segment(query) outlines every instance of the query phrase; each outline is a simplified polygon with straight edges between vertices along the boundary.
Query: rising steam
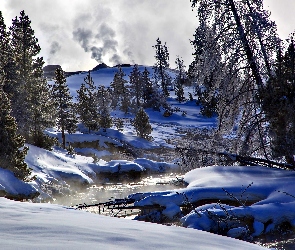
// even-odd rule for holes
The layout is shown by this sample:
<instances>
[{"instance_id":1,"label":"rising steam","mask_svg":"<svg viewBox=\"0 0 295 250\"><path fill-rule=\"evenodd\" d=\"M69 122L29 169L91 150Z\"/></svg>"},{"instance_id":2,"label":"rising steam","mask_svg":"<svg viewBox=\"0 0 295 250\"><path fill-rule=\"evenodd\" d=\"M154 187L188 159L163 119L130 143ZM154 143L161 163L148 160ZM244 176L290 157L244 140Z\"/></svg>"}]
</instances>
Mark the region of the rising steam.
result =
<instances>
[{"instance_id":1,"label":"rising steam","mask_svg":"<svg viewBox=\"0 0 295 250\"><path fill-rule=\"evenodd\" d=\"M105 23L102 23L95 34L92 30L83 28L76 28L73 32L73 39L78 42L85 52L91 52L91 58L96 60L98 63L102 63L103 56L109 55L109 59L111 63L117 64L121 64L121 59L117 52L118 43L115 37L116 35L114 30L109 26Z\"/></svg>"}]
</instances>

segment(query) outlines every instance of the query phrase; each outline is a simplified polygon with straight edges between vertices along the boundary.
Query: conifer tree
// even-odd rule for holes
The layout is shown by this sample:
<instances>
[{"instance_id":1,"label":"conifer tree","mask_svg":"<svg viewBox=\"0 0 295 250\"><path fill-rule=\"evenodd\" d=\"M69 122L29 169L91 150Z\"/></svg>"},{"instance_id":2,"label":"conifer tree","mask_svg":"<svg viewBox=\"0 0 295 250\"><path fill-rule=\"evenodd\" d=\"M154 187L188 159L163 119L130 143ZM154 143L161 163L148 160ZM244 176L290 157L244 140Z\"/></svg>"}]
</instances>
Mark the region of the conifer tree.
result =
<instances>
[{"instance_id":1,"label":"conifer tree","mask_svg":"<svg viewBox=\"0 0 295 250\"><path fill-rule=\"evenodd\" d=\"M43 65L44 63L42 58L37 58L35 67L34 72L34 76L29 86L31 87L29 91L30 96L28 100L30 104L30 113L29 126L30 130L26 132L28 133L27 142L39 147L50 149L54 142L53 138L51 138L44 134L44 130L51 127L55 126L55 122L54 103L51 97L49 85L48 85L46 80L43 76Z\"/></svg>"},{"instance_id":2,"label":"conifer tree","mask_svg":"<svg viewBox=\"0 0 295 250\"><path fill-rule=\"evenodd\" d=\"M133 122L133 124L136 130L138 136L145 139L150 140L151 138L150 133L151 135L152 129L152 128L149 122L149 117L142 107L140 108L136 114L136 116Z\"/></svg>"},{"instance_id":3,"label":"conifer tree","mask_svg":"<svg viewBox=\"0 0 295 250\"><path fill-rule=\"evenodd\" d=\"M127 81L124 78L125 74L120 66L118 69L118 72L115 73L113 81L110 86L111 86L112 90L112 107L114 108L118 107L123 111L127 114L131 105L130 102L130 95L129 91L126 86Z\"/></svg>"},{"instance_id":4,"label":"conifer tree","mask_svg":"<svg viewBox=\"0 0 295 250\"><path fill-rule=\"evenodd\" d=\"M129 80L130 86L130 94L135 97L135 101L136 111L141 106L141 102L143 95L143 83L141 78L141 74L140 72L137 64L135 64L131 73L130 74L130 82Z\"/></svg>"},{"instance_id":5,"label":"conifer tree","mask_svg":"<svg viewBox=\"0 0 295 250\"><path fill-rule=\"evenodd\" d=\"M166 44L162 44L161 40L158 37L157 41L157 44L153 46L156 52L155 58L156 62L153 68L155 73L155 77L157 81L160 81L163 93L165 96L169 96L168 85L171 84L171 79L166 71L169 67L169 53Z\"/></svg>"},{"instance_id":6,"label":"conifer tree","mask_svg":"<svg viewBox=\"0 0 295 250\"><path fill-rule=\"evenodd\" d=\"M97 129L97 125L98 123L99 117L97 109L98 108L97 103L96 88L94 85L94 83L89 70L89 72L81 86L79 90L77 90L78 95L77 98L78 103L77 106L77 111L81 121L88 129L90 134L90 130L94 130Z\"/></svg>"},{"instance_id":7,"label":"conifer tree","mask_svg":"<svg viewBox=\"0 0 295 250\"><path fill-rule=\"evenodd\" d=\"M24 138L17 133L17 125L15 121L14 117L11 116L11 109L10 102L6 94L0 86L0 139L0 167L9 170L13 172L15 176L21 180L27 180L31 172L24 160L28 150L28 148L24 146Z\"/></svg>"},{"instance_id":8,"label":"conifer tree","mask_svg":"<svg viewBox=\"0 0 295 250\"><path fill-rule=\"evenodd\" d=\"M275 73L268 81L266 85L266 90L263 96L262 108L266 117L269 122L270 136L270 143L272 151L272 156L275 158L279 158L284 157L287 163L292 164L295 169L294 153L295 155L295 76L295 44L292 38L284 55L280 48L277 54Z\"/></svg>"},{"instance_id":9,"label":"conifer tree","mask_svg":"<svg viewBox=\"0 0 295 250\"><path fill-rule=\"evenodd\" d=\"M145 70L143 71L141 79L142 79L143 93L143 100L145 105L149 106L148 104L152 98L153 92L153 84L149 76L150 74L150 73L145 66Z\"/></svg>"},{"instance_id":10,"label":"conifer tree","mask_svg":"<svg viewBox=\"0 0 295 250\"><path fill-rule=\"evenodd\" d=\"M114 118L113 120L113 124L114 124L118 131L123 131L124 129L124 123L123 119L119 118Z\"/></svg>"},{"instance_id":11,"label":"conifer tree","mask_svg":"<svg viewBox=\"0 0 295 250\"><path fill-rule=\"evenodd\" d=\"M108 89L107 89L103 86L99 86L98 89L97 93L98 105L99 121L99 125L104 131L112 126L112 119L110 115L110 104L111 106L110 93Z\"/></svg>"},{"instance_id":12,"label":"conifer tree","mask_svg":"<svg viewBox=\"0 0 295 250\"><path fill-rule=\"evenodd\" d=\"M2 17L2 13L0 10L0 77L1 75L0 84L2 86L4 86L5 82L5 68L6 68L9 61L9 56L11 56L11 52L10 45L10 41L9 34L6 27L3 16Z\"/></svg>"},{"instance_id":13,"label":"conifer tree","mask_svg":"<svg viewBox=\"0 0 295 250\"><path fill-rule=\"evenodd\" d=\"M54 102L57 120L57 124L62 134L62 145L65 150L66 145L65 130L69 133L75 132L76 128L77 119L75 114L72 100L72 96L70 94L69 89L66 83L66 79L63 70L59 67L55 72L55 79L54 83L52 87L52 95Z\"/></svg>"},{"instance_id":14,"label":"conifer tree","mask_svg":"<svg viewBox=\"0 0 295 250\"><path fill-rule=\"evenodd\" d=\"M186 78L185 67L183 60L178 57L177 57L175 62L177 66L177 68L178 74L176 75L175 82L175 93L177 97L176 99L180 102L184 101L185 100L184 95L183 85L185 81Z\"/></svg>"},{"instance_id":15,"label":"conifer tree","mask_svg":"<svg viewBox=\"0 0 295 250\"><path fill-rule=\"evenodd\" d=\"M11 37L11 45L14 58L16 65L17 85L13 87L14 91L12 99L12 112L15 117L18 124L19 130L21 134L26 136L26 131L29 131L29 124L31 115L30 110L30 90L32 89L31 82L33 78L35 63L36 60L34 59L39 53L41 49L38 43L38 39L34 36L34 32L31 26L31 22L25 12L21 10L20 17L16 17L12 21L12 26L10 27Z\"/></svg>"},{"instance_id":16,"label":"conifer tree","mask_svg":"<svg viewBox=\"0 0 295 250\"><path fill-rule=\"evenodd\" d=\"M12 104L12 113L15 117L18 125L19 132L26 138L28 142L32 143L38 146L42 146L46 137L42 134L45 128L53 126L54 122L52 115L52 104L50 101L50 96L49 87L43 76L43 68L44 62L42 57L37 57L41 49L38 43L38 39L34 36L34 31L31 26L31 21L24 11L20 11L20 16L12 20L12 26L10 27L11 39L11 48L12 58L6 70L7 79L9 84L5 85L5 89L9 94Z\"/></svg>"}]
</instances>

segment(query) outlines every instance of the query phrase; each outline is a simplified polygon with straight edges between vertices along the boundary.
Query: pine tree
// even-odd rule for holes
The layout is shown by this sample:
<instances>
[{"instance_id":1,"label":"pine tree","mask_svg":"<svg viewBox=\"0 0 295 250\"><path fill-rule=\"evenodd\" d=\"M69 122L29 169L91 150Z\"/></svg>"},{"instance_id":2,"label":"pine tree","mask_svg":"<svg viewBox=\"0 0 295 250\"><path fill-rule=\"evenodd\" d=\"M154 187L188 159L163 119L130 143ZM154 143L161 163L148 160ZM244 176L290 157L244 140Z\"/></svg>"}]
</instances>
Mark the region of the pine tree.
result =
<instances>
[{"instance_id":1,"label":"pine tree","mask_svg":"<svg viewBox=\"0 0 295 250\"><path fill-rule=\"evenodd\" d=\"M3 15L2 17L2 13L0 10L0 77L1 75L0 84L2 86L4 86L5 82L5 69L8 63L10 58L9 57L11 54L8 53L11 51L10 46L10 41L9 34L7 31L6 24L5 26Z\"/></svg>"},{"instance_id":2,"label":"pine tree","mask_svg":"<svg viewBox=\"0 0 295 250\"><path fill-rule=\"evenodd\" d=\"M272 151L272 156L275 158L285 157L286 162L293 165L295 168L295 163L293 155L295 154L295 44L292 38L284 55L280 48L277 55L275 75L269 79L266 85L266 91L264 92L262 106L264 112L266 117L269 122L270 136L270 143Z\"/></svg>"},{"instance_id":3,"label":"pine tree","mask_svg":"<svg viewBox=\"0 0 295 250\"><path fill-rule=\"evenodd\" d=\"M119 118L115 118L114 120L113 118L113 122L118 131L123 131L124 129L124 123L123 119Z\"/></svg>"},{"instance_id":4,"label":"pine tree","mask_svg":"<svg viewBox=\"0 0 295 250\"><path fill-rule=\"evenodd\" d=\"M110 85L112 89L112 106L115 108L119 106L122 98L121 98L123 93L127 91L125 84L128 82L124 79L125 74L120 66L119 68L118 66L118 70L114 75L113 81Z\"/></svg>"},{"instance_id":5,"label":"pine tree","mask_svg":"<svg viewBox=\"0 0 295 250\"><path fill-rule=\"evenodd\" d=\"M143 96L143 84L140 71L137 64L135 64L131 73L130 74L130 82L129 80L130 86L130 94L135 97L135 101L136 111L138 110L141 105L141 101Z\"/></svg>"},{"instance_id":6,"label":"pine tree","mask_svg":"<svg viewBox=\"0 0 295 250\"><path fill-rule=\"evenodd\" d=\"M52 86L52 95L54 102L56 111L57 123L58 126L61 131L62 135L62 145L65 150L66 145L65 130L69 133L75 132L76 128L77 119L75 114L72 100L72 96L70 94L69 89L66 83L66 79L63 70L59 67L55 72L55 80Z\"/></svg>"},{"instance_id":7,"label":"pine tree","mask_svg":"<svg viewBox=\"0 0 295 250\"><path fill-rule=\"evenodd\" d=\"M143 100L145 105L149 106L148 104L152 98L153 92L153 84L149 76L150 74L150 73L145 66L145 70L143 71L141 79L142 79L143 93Z\"/></svg>"},{"instance_id":8,"label":"pine tree","mask_svg":"<svg viewBox=\"0 0 295 250\"><path fill-rule=\"evenodd\" d=\"M112 119L110 115L110 107L111 103L110 94L109 90L107 89L103 86L99 86L97 91L98 107L99 121L99 125L104 131L112 126Z\"/></svg>"},{"instance_id":9,"label":"pine tree","mask_svg":"<svg viewBox=\"0 0 295 250\"><path fill-rule=\"evenodd\" d=\"M5 91L7 91L12 101L12 113L15 117L18 125L19 132L25 137L27 141L37 146L43 146L48 143L48 137L43 135L43 129L54 126L54 120L52 114L53 107L50 98L49 86L43 76L43 68L44 62L42 57L37 57L41 50L37 39L31 26L31 21L24 11L20 11L20 16L12 20L12 26L10 27L11 37L11 47L12 59L6 70L7 79L9 84L5 84Z\"/></svg>"},{"instance_id":10,"label":"pine tree","mask_svg":"<svg viewBox=\"0 0 295 250\"><path fill-rule=\"evenodd\" d=\"M11 116L11 109L10 102L5 92L4 92L0 86L0 139L0 167L9 170L13 172L15 176L21 180L27 180L31 173L31 171L28 167L24 160L28 150L28 148L24 146L24 138L17 133L17 125L15 121L14 117Z\"/></svg>"},{"instance_id":11,"label":"pine tree","mask_svg":"<svg viewBox=\"0 0 295 250\"><path fill-rule=\"evenodd\" d=\"M28 137L27 141L32 144L36 146L48 149L51 149L51 147L54 143L54 139L44 134L44 130L51 127L55 126L54 103L51 97L49 85L48 85L46 80L43 76L43 65L44 63L43 58L37 58L34 68L34 74L30 85L28 85L32 88L28 91L30 95L28 100L30 104L30 113L29 126Z\"/></svg>"},{"instance_id":12,"label":"pine tree","mask_svg":"<svg viewBox=\"0 0 295 250\"><path fill-rule=\"evenodd\" d=\"M160 81L163 93L165 96L169 96L168 86L171 84L171 79L166 71L169 67L169 53L166 44L162 44L161 40L158 37L157 41L157 44L153 46L156 52L155 58L156 62L153 68L155 73L155 77L157 81Z\"/></svg>"},{"instance_id":13,"label":"pine tree","mask_svg":"<svg viewBox=\"0 0 295 250\"><path fill-rule=\"evenodd\" d=\"M177 97L176 100L180 101L179 102L179 103L185 100L184 95L183 85L186 79L185 66L183 60L178 57L177 57L175 62L177 66L176 71L177 69L178 73L176 76L175 81L175 93Z\"/></svg>"},{"instance_id":14,"label":"pine tree","mask_svg":"<svg viewBox=\"0 0 295 250\"><path fill-rule=\"evenodd\" d=\"M136 116L133 122L133 124L136 130L138 136L145 139L150 140L151 138L150 133L151 135L152 129L152 128L149 122L149 117L142 107L140 108L136 114Z\"/></svg>"},{"instance_id":15,"label":"pine tree","mask_svg":"<svg viewBox=\"0 0 295 250\"><path fill-rule=\"evenodd\" d=\"M88 129L90 134L90 130L94 130L97 129L97 125L98 123L99 117L97 109L97 102L96 91L97 91L92 78L89 70L89 72L81 86L79 90L77 90L78 95L77 98L78 103L77 106L77 111L82 122Z\"/></svg>"},{"instance_id":16,"label":"pine tree","mask_svg":"<svg viewBox=\"0 0 295 250\"><path fill-rule=\"evenodd\" d=\"M117 73L115 73L113 81L110 86L111 86L112 90L112 102L111 106L114 108L119 107L123 112L128 113L129 110L131 105L130 99L130 95L129 91L126 86L127 81L124 79L125 75L125 74L120 66Z\"/></svg>"},{"instance_id":17,"label":"pine tree","mask_svg":"<svg viewBox=\"0 0 295 250\"><path fill-rule=\"evenodd\" d=\"M12 21L12 26L10 27L11 37L11 44L14 60L16 64L17 85L13 87L14 91L12 99L12 112L15 117L18 124L19 130L21 134L27 137L27 131L30 131L30 119L31 115L30 108L30 91L33 87L31 82L32 82L34 71L34 67L36 60L34 59L39 53L41 49L38 43L38 39L34 36L34 32L31 26L31 22L25 12L21 10L20 14L20 18L16 17Z\"/></svg>"}]
</instances>

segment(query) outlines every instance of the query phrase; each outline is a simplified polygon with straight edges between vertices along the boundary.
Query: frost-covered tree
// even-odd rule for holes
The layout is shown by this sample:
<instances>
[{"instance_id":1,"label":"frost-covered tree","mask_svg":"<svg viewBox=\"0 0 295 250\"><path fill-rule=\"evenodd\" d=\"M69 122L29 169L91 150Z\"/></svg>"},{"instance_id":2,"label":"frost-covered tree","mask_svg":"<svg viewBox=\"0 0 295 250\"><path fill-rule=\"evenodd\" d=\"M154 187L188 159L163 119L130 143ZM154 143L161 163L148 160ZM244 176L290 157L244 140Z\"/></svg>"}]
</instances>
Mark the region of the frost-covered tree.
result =
<instances>
[{"instance_id":1,"label":"frost-covered tree","mask_svg":"<svg viewBox=\"0 0 295 250\"><path fill-rule=\"evenodd\" d=\"M89 71L88 75L84 78L84 83L82 83L80 88L77 92L77 102L78 100L77 107L77 112L82 123L88 128L90 134L90 130L94 130L98 128L97 127L99 119L97 99L97 91L92 78Z\"/></svg>"},{"instance_id":2,"label":"frost-covered tree","mask_svg":"<svg viewBox=\"0 0 295 250\"><path fill-rule=\"evenodd\" d=\"M178 57L177 57L175 62L176 66L177 74L174 81L175 81L175 93L177 97L176 99L180 102L184 101L185 99L184 95L184 91L183 86L186 80L186 75L184 61Z\"/></svg>"},{"instance_id":3,"label":"frost-covered tree","mask_svg":"<svg viewBox=\"0 0 295 250\"><path fill-rule=\"evenodd\" d=\"M57 117L57 125L60 130L62 134L62 145L65 150L66 144L65 132L71 133L75 132L76 128L77 118L74 110L74 106L72 101L73 97L71 95L68 87L66 81L62 68L57 68L55 72L55 78L54 83L52 86L52 97L54 101L56 117Z\"/></svg>"},{"instance_id":4,"label":"frost-covered tree","mask_svg":"<svg viewBox=\"0 0 295 250\"><path fill-rule=\"evenodd\" d=\"M196 83L195 90L198 97L198 103L202 104L201 112L204 116L211 117L216 114L218 114L218 101L219 91L221 91L224 86L224 79L222 76L226 69L222 61L222 57L219 44L215 38L215 33L213 28L208 27L204 24L201 25L197 28L194 36L195 38L192 42L195 48L195 59L193 63L193 70L195 82Z\"/></svg>"},{"instance_id":5,"label":"frost-covered tree","mask_svg":"<svg viewBox=\"0 0 295 250\"><path fill-rule=\"evenodd\" d=\"M142 107L137 112L134 120L133 121L133 125L135 128L138 136L145 139L150 140L151 138L150 133L151 135L152 129L152 128L149 121L149 117Z\"/></svg>"},{"instance_id":6,"label":"frost-covered tree","mask_svg":"<svg viewBox=\"0 0 295 250\"><path fill-rule=\"evenodd\" d=\"M106 129L111 127L112 125L112 119L110 115L111 97L109 89L107 89L103 86L99 86L97 92L98 107L99 121L99 127L106 131Z\"/></svg>"},{"instance_id":7,"label":"frost-covered tree","mask_svg":"<svg viewBox=\"0 0 295 250\"><path fill-rule=\"evenodd\" d=\"M22 180L27 180L31 173L31 171L28 167L24 160L28 150L28 148L24 147L24 143L25 139L17 133L17 125L15 120L13 116L11 116L11 105L6 93L3 90L0 86L0 139L0 167L12 171L16 177Z\"/></svg>"},{"instance_id":8,"label":"frost-covered tree","mask_svg":"<svg viewBox=\"0 0 295 250\"><path fill-rule=\"evenodd\" d=\"M208 101L216 99L216 109L219 116L219 129L220 135L229 134L235 136L235 140L231 140L231 145L227 144L227 149L245 155L258 154L268 158L267 141L267 124L261 112L261 98L265 90L263 79L271 77L272 73L271 65L274 57L274 53L279 41L276 34L276 27L274 23L269 20L269 13L263 9L263 0L247 0L243 1L229 0L192 0L192 6L198 9L199 28L197 35L193 42L195 46L197 64L203 65L196 70L200 70L202 66L201 83L205 83L209 86L208 91ZM211 56L216 49L215 56Z\"/></svg>"},{"instance_id":9,"label":"frost-covered tree","mask_svg":"<svg viewBox=\"0 0 295 250\"><path fill-rule=\"evenodd\" d=\"M154 48L156 53L155 57L156 61L155 65L153 67L156 81L160 81L160 82L164 96L169 96L168 86L171 84L171 78L166 71L169 67L169 53L166 44L162 44L161 40L158 37L156 41L158 43L152 47Z\"/></svg>"},{"instance_id":10,"label":"frost-covered tree","mask_svg":"<svg viewBox=\"0 0 295 250\"><path fill-rule=\"evenodd\" d=\"M141 72L140 72L137 64L135 64L129 76L130 80L129 79L130 87L130 95L135 98L135 102L136 110L141 106L141 102L143 95L143 85L142 81Z\"/></svg>"}]
</instances>

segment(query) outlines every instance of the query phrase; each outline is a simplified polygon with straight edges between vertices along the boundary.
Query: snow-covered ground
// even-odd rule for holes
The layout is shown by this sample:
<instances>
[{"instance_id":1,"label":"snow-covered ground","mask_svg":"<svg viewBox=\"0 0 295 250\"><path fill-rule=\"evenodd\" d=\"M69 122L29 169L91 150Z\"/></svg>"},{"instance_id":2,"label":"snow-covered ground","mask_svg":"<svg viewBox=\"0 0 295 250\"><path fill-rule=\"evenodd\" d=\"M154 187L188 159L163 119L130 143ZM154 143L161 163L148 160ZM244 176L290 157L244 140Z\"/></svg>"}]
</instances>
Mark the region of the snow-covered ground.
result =
<instances>
[{"instance_id":1,"label":"snow-covered ground","mask_svg":"<svg viewBox=\"0 0 295 250\"><path fill-rule=\"evenodd\" d=\"M11 201L4 198L0 198L1 223L0 224L0 249L7 249L106 249L129 249L186 249L219 250L230 249L234 250L239 249L264 249L259 246L229 238L191 229L187 229L178 227L170 227L156 224L127 220L97 215L50 204L41 204Z\"/></svg>"},{"instance_id":2,"label":"snow-covered ground","mask_svg":"<svg viewBox=\"0 0 295 250\"><path fill-rule=\"evenodd\" d=\"M244 224L230 223L230 227L226 228L227 236L240 237L244 234L253 237L273 230L283 222L288 222L291 226L295 226L295 195L292 188L295 178L294 172L258 167L218 167L214 166L193 170L185 175L185 180L188 184L187 188L172 191L137 194L131 196L137 200L136 205L158 204L163 206L162 215L171 219L178 218L184 226L194 228L199 230L165 226L148 223L105 217L50 204L35 204L14 202L1 198L0 203L1 220L0 227L1 232L0 249L47 249L79 249L86 247L93 249L113 249L117 247L124 249L197 249L229 249L260 249L260 247L237 240L207 233L200 230L213 231L217 228L212 217L223 218L225 213L231 214L233 218L246 216L252 219L251 229ZM168 101L172 106L178 107L187 114L183 117L182 112L175 112L169 117L164 117L162 112L147 110L153 130L152 134L153 140L149 141L137 137L133 128L128 120L134 117L117 112L116 116L126 119L123 132L119 132L113 127L104 132L96 131L91 134L84 134L80 131L71 135L66 135L67 142L75 143L93 142L97 147L76 148L79 154L69 155L67 151L56 147L49 151L30 145L26 161L37 178L29 183L19 182L10 172L0 169L0 194L14 196L20 195L33 196L36 192L40 193L40 200L50 200L51 196L47 189L48 185L60 185L65 193L73 184L84 185L95 184L103 173L123 173L127 171L147 172L176 171L179 166L174 162L162 162L144 158L135 159L131 161L123 160L104 161L99 158L113 154L108 146L121 147L125 142L135 148L154 150L174 147L168 140L176 137L181 138L184 130L199 127L213 127L217 124L215 118L207 119L199 114L200 109L192 100L181 103L175 102L175 96L172 91ZM95 84L109 86L117 69L109 68L91 73ZM214 200L215 204L200 206L187 215L183 214L180 207L185 203L194 203L205 199ZM67 79L71 92L74 96L87 73L72 76ZM235 207L226 205L221 202L231 198L241 202ZM60 139L60 133L52 128L45 132ZM132 68L122 68L128 76ZM95 155L99 159L95 161L88 154ZM184 93L192 92L192 88L187 88ZM252 202L248 205L242 205L245 201Z\"/></svg>"},{"instance_id":3,"label":"snow-covered ground","mask_svg":"<svg viewBox=\"0 0 295 250\"><path fill-rule=\"evenodd\" d=\"M206 231L215 232L221 229L226 232L228 236L235 237L241 237L245 236L254 237L267 233L275 232L283 223L288 223L293 229L295 226L295 195L294 191L295 173L292 171L255 166L211 166L192 170L185 175L184 180L189 184L186 188L171 191L133 194L129 196L138 201L134 204L139 206L154 205L159 205L165 208L162 214L172 220L176 217L182 217L180 220L185 227L193 228ZM187 215L183 216L180 207L189 204L197 204L203 201L207 201L206 205L198 206ZM224 201L237 203L235 206L228 206Z\"/></svg>"}]
</instances>

